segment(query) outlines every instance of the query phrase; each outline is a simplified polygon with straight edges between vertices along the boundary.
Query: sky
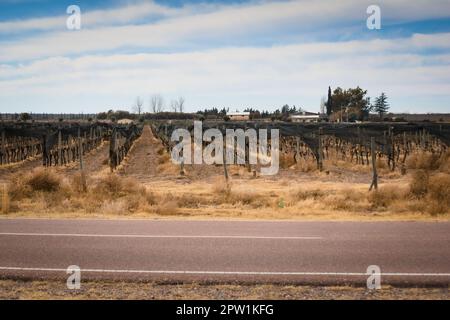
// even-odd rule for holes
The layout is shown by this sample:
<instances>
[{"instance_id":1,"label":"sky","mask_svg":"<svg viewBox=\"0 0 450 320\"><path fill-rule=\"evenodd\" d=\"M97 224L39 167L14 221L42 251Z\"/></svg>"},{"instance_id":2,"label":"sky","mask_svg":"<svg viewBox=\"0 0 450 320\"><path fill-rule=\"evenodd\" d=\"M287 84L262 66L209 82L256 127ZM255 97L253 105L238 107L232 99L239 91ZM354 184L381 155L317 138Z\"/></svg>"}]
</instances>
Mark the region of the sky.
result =
<instances>
[{"instance_id":1,"label":"sky","mask_svg":"<svg viewBox=\"0 0 450 320\"><path fill-rule=\"evenodd\" d=\"M392 112L427 113L450 113L450 0L286 0L282 1L260 0L215 1L199 0L146 1L134 0L99 1L51 0L0 0L0 113L40 112L53 113L93 113L115 109L131 111L138 95L144 100L144 111L150 111L150 97L155 94L163 95L167 111L171 101L183 95L187 112L214 107L241 111L248 107L263 110L274 110L288 103L312 112L320 112L320 100L327 95L328 86L346 88L360 86L373 98L385 91ZM66 11L69 5L78 5L81 11L81 29L69 30L65 24L70 15ZM371 14L366 9L375 3L380 9L381 29L369 29L366 22Z\"/></svg>"}]
</instances>

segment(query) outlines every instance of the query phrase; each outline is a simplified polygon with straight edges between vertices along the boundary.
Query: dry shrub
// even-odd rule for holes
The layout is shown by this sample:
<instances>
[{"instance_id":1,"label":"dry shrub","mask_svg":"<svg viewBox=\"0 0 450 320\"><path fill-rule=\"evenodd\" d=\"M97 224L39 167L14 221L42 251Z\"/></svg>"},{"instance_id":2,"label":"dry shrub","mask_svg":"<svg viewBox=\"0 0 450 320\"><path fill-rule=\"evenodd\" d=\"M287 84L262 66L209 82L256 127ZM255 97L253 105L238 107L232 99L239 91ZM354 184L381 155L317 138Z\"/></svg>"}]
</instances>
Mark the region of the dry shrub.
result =
<instances>
[{"instance_id":1,"label":"dry shrub","mask_svg":"<svg viewBox=\"0 0 450 320\"><path fill-rule=\"evenodd\" d=\"M279 162L280 168L286 169L296 164L293 154L289 153L281 153L280 155Z\"/></svg>"},{"instance_id":2,"label":"dry shrub","mask_svg":"<svg viewBox=\"0 0 450 320\"><path fill-rule=\"evenodd\" d=\"M439 171L444 172L450 174L450 150L448 150L441 156L440 160Z\"/></svg>"},{"instance_id":3,"label":"dry shrub","mask_svg":"<svg viewBox=\"0 0 450 320\"><path fill-rule=\"evenodd\" d=\"M368 194L368 200L371 205L373 209L382 208L387 208L391 205L396 201L404 199L405 197L403 190L395 186L384 186Z\"/></svg>"},{"instance_id":4,"label":"dry shrub","mask_svg":"<svg viewBox=\"0 0 450 320\"><path fill-rule=\"evenodd\" d=\"M429 196L434 200L445 203L450 203L450 174L441 173L433 176L429 179Z\"/></svg>"},{"instance_id":5,"label":"dry shrub","mask_svg":"<svg viewBox=\"0 0 450 320\"><path fill-rule=\"evenodd\" d=\"M428 191L429 181L429 173L424 170L418 170L413 173L411 182L410 183L410 194L415 198L422 198L426 195Z\"/></svg>"},{"instance_id":6,"label":"dry shrub","mask_svg":"<svg viewBox=\"0 0 450 320\"><path fill-rule=\"evenodd\" d=\"M387 159L386 161L386 159L378 158L376 160L376 167L379 169L388 169Z\"/></svg>"},{"instance_id":7,"label":"dry shrub","mask_svg":"<svg viewBox=\"0 0 450 320\"><path fill-rule=\"evenodd\" d=\"M312 199L316 200L322 198L326 196L326 192L318 189L306 190L302 188L301 188L292 194L293 200L299 201L303 201L308 199Z\"/></svg>"},{"instance_id":8,"label":"dry shrub","mask_svg":"<svg viewBox=\"0 0 450 320\"><path fill-rule=\"evenodd\" d=\"M221 177L217 177L219 178L216 178L213 184L212 189L215 194L229 195L231 192L231 184L228 180L228 183L225 178Z\"/></svg>"},{"instance_id":9,"label":"dry shrub","mask_svg":"<svg viewBox=\"0 0 450 320\"><path fill-rule=\"evenodd\" d=\"M164 173L169 175L173 175L177 176L180 175L180 166L175 164L170 161L169 162L165 162L157 166L157 172L160 173ZM186 169L184 169L184 173L186 173Z\"/></svg>"},{"instance_id":10,"label":"dry shrub","mask_svg":"<svg viewBox=\"0 0 450 320\"><path fill-rule=\"evenodd\" d=\"M448 212L450 207L450 174L441 173L434 176L430 177L428 185L428 190L427 201L429 202L428 211L433 214L444 213Z\"/></svg>"},{"instance_id":11,"label":"dry shrub","mask_svg":"<svg viewBox=\"0 0 450 320\"><path fill-rule=\"evenodd\" d=\"M450 209L450 174L444 173L439 173L432 175L428 172L424 170L418 170L413 173L409 188L410 188L409 192L413 199L420 200L421 205L416 208L416 210L429 212L431 214L438 214L447 213Z\"/></svg>"},{"instance_id":12,"label":"dry shrub","mask_svg":"<svg viewBox=\"0 0 450 320\"><path fill-rule=\"evenodd\" d=\"M183 194L176 199L176 200L179 206L179 207L188 208L199 208L201 204L202 205L206 204L210 204L210 202L207 198L193 195L191 194Z\"/></svg>"},{"instance_id":13,"label":"dry shrub","mask_svg":"<svg viewBox=\"0 0 450 320\"><path fill-rule=\"evenodd\" d=\"M240 191L232 191L226 199L227 202L235 205L239 205L250 206L253 208L267 207L271 205L269 197L254 192Z\"/></svg>"},{"instance_id":14,"label":"dry shrub","mask_svg":"<svg viewBox=\"0 0 450 320\"><path fill-rule=\"evenodd\" d=\"M78 193L85 192L90 184L90 180L85 175L80 172L78 172L71 178L70 182L72 189L72 190Z\"/></svg>"},{"instance_id":15,"label":"dry shrub","mask_svg":"<svg viewBox=\"0 0 450 320\"><path fill-rule=\"evenodd\" d=\"M180 213L179 209L179 205L177 201L169 198L167 198L158 205L156 207L154 210L156 214L161 215L177 215Z\"/></svg>"},{"instance_id":16,"label":"dry shrub","mask_svg":"<svg viewBox=\"0 0 450 320\"><path fill-rule=\"evenodd\" d=\"M116 194L120 193L123 189L123 179L118 176L115 174L108 174L98 179L98 180L95 185L94 189L96 189L94 191L99 193L102 194Z\"/></svg>"},{"instance_id":17,"label":"dry shrub","mask_svg":"<svg viewBox=\"0 0 450 320\"><path fill-rule=\"evenodd\" d=\"M9 213L10 209L10 200L7 185L5 184L1 186L1 211L4 215L5 214Z\"/></svg>"},{"instance_id":18,"label":"dry shrub","mask_svg":"<svg viewBox=\"0 0 450 320\"><path fill-rule=\"evenodd\" d=\"M158 164L163 164L169 162L170 158L170 156L166 153L163 154L158 157Z\"/></svg>"},{"instance_id":19,"label":"dry shrub","mask_svg":"<svg viewBox=\"0 0 450 320\"><path fill-rule=\"evenodd\" d=\"M221 177L216 179L212 189L215 196L213 200L214 204L226 204L250 206L254 208L257 208L271 205L270 197L256 193L257 192L238 190L233 190L231 183L227 183L224 178Z\"/></svg>"},{"instance_id":20,"label":"dry shrub","mask_svg":"<svg viewBox=\"0 0 450 320\"><path fill-rule=\"evenodd\" d=\"M145 195L146 191L145 187L135 180L131 178L124 178L119 176L115 174L109 174L98 179L94 187L94 191L104 195L123 196L133 194Z\"/></svg>"},{"instance_id":21,"label":"dry shrub","mask_svg":"<svg viewBox=\"0 0 450 320\"><path fill-rule=\"evenodd\" d=\"M364 209L364 202L366 199L366 194L360 191L352 189L344 189L333 193L330 193L323 197L322 203L325 207L337 210L356 211Z\"/></svg>"},{"instance_id":22,"label":"dry shrub","mask_svg":"<svg viewBox=\"0 0 450 320\"><path fill-rule=\"evenodd\" d=\"M305 159L301 157L298 162L295 166L296 169L301 172L313 172L317 170L317 162L314 160L309 159Z\"/></svg>"},{"instance_id":23,"label":"dry shrub","mask_svg":"<svg viewBox=\"0 0 450 320\"><path fill-rule=\"evenodd\" d=\"M43 192L47 193L60 191L62 187L62 183L63 179L61 176L51 169L45 168L37 168L28 173L20 173L12 177L11 182L9 188L9 193L14 200L18 200L26 197L30 197L36 192Z\"/></svg>"},{"instance_id":24,"label":"dry shrub","mask_svg":"<svg viewBox=\"0 0 450 320\"><path fill-rule=\"evenodd\" d=\"M123 214L128 211L128 207L126 201L122 199L118 199L120 200L112 201L104 201L100 209L102 213L120 215L118 214Z\"/></svg>"},{"instance_id":25,"label":"dry shrub","mask_svg":"<svg viewBox=\"0 0 450 320\"><path fill-rule=\"evenodd\" d=\"M424 152L415 153L408 157L406 162L408 169L417 169L430 171L431 170L438 170L441 165L444 159L440 155L436 153Z\"/></svg>"},{"instance_id":26,"label":"dry shrub","mask_svg":"<svg viewBox=\"0 0 450 320\"><path fill-rule=\"evenodd\" d=\"M224 192L226 193L218 194L214 199L214 204L228 204L242 206L250 206L254 208L266 207L271 206L271 201L269 196L258 194L254 192L248 191L241 191L243 190L236 191L229 189L229 191Z\"/></svg>"},{"instance_id":27,"label":"dry shrub","mask_svg":"<svg viewBox=\"0 0 450 320\"><path fill-rule=\"evenodd\" d=\"M51 170L43 168L38 169L33 171L28 177L27 183L34 191L53 192L58 191L61 186L61 177Z\"/></svg>"},{"instance_id":28,"label":"dry shrub","mask_svg":"<svg viewBox=\"0 0 450 320\"><path fill-rule=\"evenodd\" d=\"M105 202L100 209L102 212L111 213L124 213L142 211L148 211L150 206L157 204L157 199L155 195L134 179L130 178L123 178L114 174L109 174L97 180L93 188L95 190L89 198L91 208L95 210L96 206L96 203L102 203L102 201L108 201L112 204L109 208ZM117 210L114 209L116 206Z\"/></svg>"}]
</instances>

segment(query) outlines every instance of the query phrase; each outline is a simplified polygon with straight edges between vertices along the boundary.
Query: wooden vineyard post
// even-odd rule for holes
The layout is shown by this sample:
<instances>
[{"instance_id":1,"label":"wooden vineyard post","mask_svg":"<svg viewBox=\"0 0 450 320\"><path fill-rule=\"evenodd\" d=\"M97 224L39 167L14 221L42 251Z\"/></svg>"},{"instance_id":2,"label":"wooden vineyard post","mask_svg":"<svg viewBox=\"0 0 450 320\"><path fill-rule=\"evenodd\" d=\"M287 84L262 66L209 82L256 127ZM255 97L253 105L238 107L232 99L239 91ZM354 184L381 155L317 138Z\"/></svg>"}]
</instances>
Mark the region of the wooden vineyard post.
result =
<instances>
[{"instance_id":1,"label":"wooden vineyard post","mask_svg":"<svg viewBox=\"0 0 450 320\"><path fill-rule=\"evenodd\" d=\"M183 176L184 176L184 157L181 157L180 170L180 175Z\"/></svg>"},{"instance_id":2,"label":"wooden vineyard post","mask_svg":"<svg viewBox=\"0 0 450 320\"><path fill-rule=\"evenodd\" d=\"M117 163L117 133L116 128L114 128L111 135L110 148L110 171L113 172L116 167Z\"/></svg>"},{"instance_id":3,"label":"wooden vineyard post","mask_svg":"<svg viewBox=\"0 0 450 320\"><path fill-rule=\"evenodd\" d=\"M85 192L87 191L86 181L85 177L83 159L83 146L81 136L81 131L79 127L78 129L78 137L79 153L80 171L80 177L81 181L82 191Z\"/></svg>"},{"instance_id":4,"label":"wooden vineyard post","mask_svg":"<svg viewBox=\"0 0 450 320\"><path fill-rule=\"evenodd\" d=\"M6 164L6 135L4 129L1 134L1 150L2 156L0 160L0 164Z\"/></svg>"},{"instance_id":5,"label":"wooden vineyard post","mask_svg":"<svg viewBox=\"0 0 450 320\"><path fill-rule=\"evenodd\" d=\"M323 162L322 145L322 127L319 128L318 143L318 167L319 171L322 171L323 169Z\"/></svg>"},{"instance_id":6,"label":"wooden vineyard post","mask_svg":"<svg viewBox=\"0 0 450 320\"><path fill-rule=\"evenodd\" d=\"M61 166L62 166L62 135L61 130L58 130L58 165Z\"/></svg>"},{"instance_id":7,"label":"wooden vineyard post","mask_svg":"<svg viewBox=\"0 0 450 320\"><path fill-rule=\"evenodd\" d=\"M377 182L378 176L377 177L376 158L375 138L371 137L371 151L372 165L373 175L372 182L370 186L369 191L371 191L373 187L376 191L378 187L378 180Z\"/></svg>"},{"instance_id":8,"label":"wooden vineyard post","mask_svg":"<svg viewBox=\"0 0 450 320\"><path fill-rule=\"evenodd\" d=\"M44 135L42 139L42 146L43 150L42 151L43 153L42 158L43 162L43 166L48 166L48 156L47 139L47 135Z\"/></svg>"},{"instance_id":9,"label":"wooden vineyard post","mask_svg":"<svg viewBox=\"0 0 450 320\"><path fill-rule=\"evenodd\" d=\"M408 147L406 137L406 132L403 132L403 149L404 154L403 156L401 170L401 174L404 175L406 174L406 168L405 163L408 152Z\"/></svg>"},{"instance_id":10,"label":"wooden vineyard post","mask_svg":"<svg viewBox=\"0 0 450 320\"><path fill-rule=\"evenodd\" d=\"M224 175L227 185L228 185L229 176L228 175L226 160L227 156L225 155L227 154L226 141L224 142L223 153L223 161ZM225 132L225 129L224 130Z\"/></svg>"},{"instance_id":11,"label":"wooden vineyard post","mask_svg":"<svg viewBox=\"0 0 450 320\"><path fill-rule=\"evenodd\" d=\"M394 132L394 128L392 127L390 128L391 148L392 163L392 167L391 171L395 171L396 167L395 152L395 147Z\"/></svg>"},{"instance_id":12,"label":"wooden vineyard post","mask_svg":"<svg viewBox=\"0 0 450 320\"><path fill-rule=\"evenodd\" d=\"M113 128L113 131L111 135L110 147L109 157L110 170L111 174L113 172L114 164L114 153L115 135L115 131Z\"/></svg>"},{"instance_id":13,"label":"wooden vineyard post","mask_svg":"<svg viewBox=\"0 0 450 320\"><path fill-rule=\"evenodd\" d=\"M300 139L297 135L296 138L296 162L298 165L299 161L300 153L299 151L300 143Z\"/></svg>"}]
</instances>

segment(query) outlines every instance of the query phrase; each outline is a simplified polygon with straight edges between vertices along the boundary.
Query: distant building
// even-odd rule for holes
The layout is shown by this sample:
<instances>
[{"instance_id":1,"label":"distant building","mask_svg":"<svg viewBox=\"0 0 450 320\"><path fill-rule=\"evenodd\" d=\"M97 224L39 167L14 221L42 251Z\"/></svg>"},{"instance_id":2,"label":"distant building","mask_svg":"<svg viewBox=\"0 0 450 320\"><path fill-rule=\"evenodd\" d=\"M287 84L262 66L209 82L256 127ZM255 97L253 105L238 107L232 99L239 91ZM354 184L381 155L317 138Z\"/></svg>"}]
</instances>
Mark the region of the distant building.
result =
<instances>
[{"instance_id":1,"label":"distant building","mask_svg":"<svg viewBox=\"0 0 450 320\"><path fill-rule=\"evenodd\" d=\"M290 120L293 122L307 123L311 123L318 122L322 120L322 118L319 113L315 113L304 111L297 114L290 115Z\"/></svg>"},{"instance_id":2,"label":"distant building","mask_svg":"<svg viewBox=\"0 0 450 320\"><path fill-rule=\"evenodd\" d=\"M228 112L227 115L231 121L243 121L250 120L250 112Z\"/></svg>"},{"instance_id":3,"label":"distant building","mask_svg":"<svg viewBox=\"0 0 450 320\"><path fill-rule=\"evenodd\" d=\"M116 122L119 124L130 124L134 122L134 120L130 119L121 119Z\"/></svg>"}]
</instances>

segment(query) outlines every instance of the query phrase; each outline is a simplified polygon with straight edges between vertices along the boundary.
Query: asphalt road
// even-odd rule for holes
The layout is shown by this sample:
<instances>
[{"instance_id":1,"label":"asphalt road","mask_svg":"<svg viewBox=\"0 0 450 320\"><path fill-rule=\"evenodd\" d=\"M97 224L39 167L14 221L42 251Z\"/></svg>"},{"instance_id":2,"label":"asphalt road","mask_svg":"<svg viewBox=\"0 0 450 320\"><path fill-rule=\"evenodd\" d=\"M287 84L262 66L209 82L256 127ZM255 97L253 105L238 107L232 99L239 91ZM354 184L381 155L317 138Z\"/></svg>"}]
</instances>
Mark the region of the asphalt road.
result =
<instances>
[{"instance_id":1,"label":"asphalt road","mask_svg":"<svg viewBox=\"0 0 450 320\"><path fill-rule=\"evenodd\" d=\"M140 220L57 220L35 219L0 219L0 278L24 277L33 279L50 278L67 278L66 269L74 264L81 268L82 279L106 279L175 281L250 282L273 282L315 284L325 284L366 283L368 265L380 266L382 283L413 285L450 285L450 222L307 222L277 221L166 221Z\"/></svg>"}]
</instances>

